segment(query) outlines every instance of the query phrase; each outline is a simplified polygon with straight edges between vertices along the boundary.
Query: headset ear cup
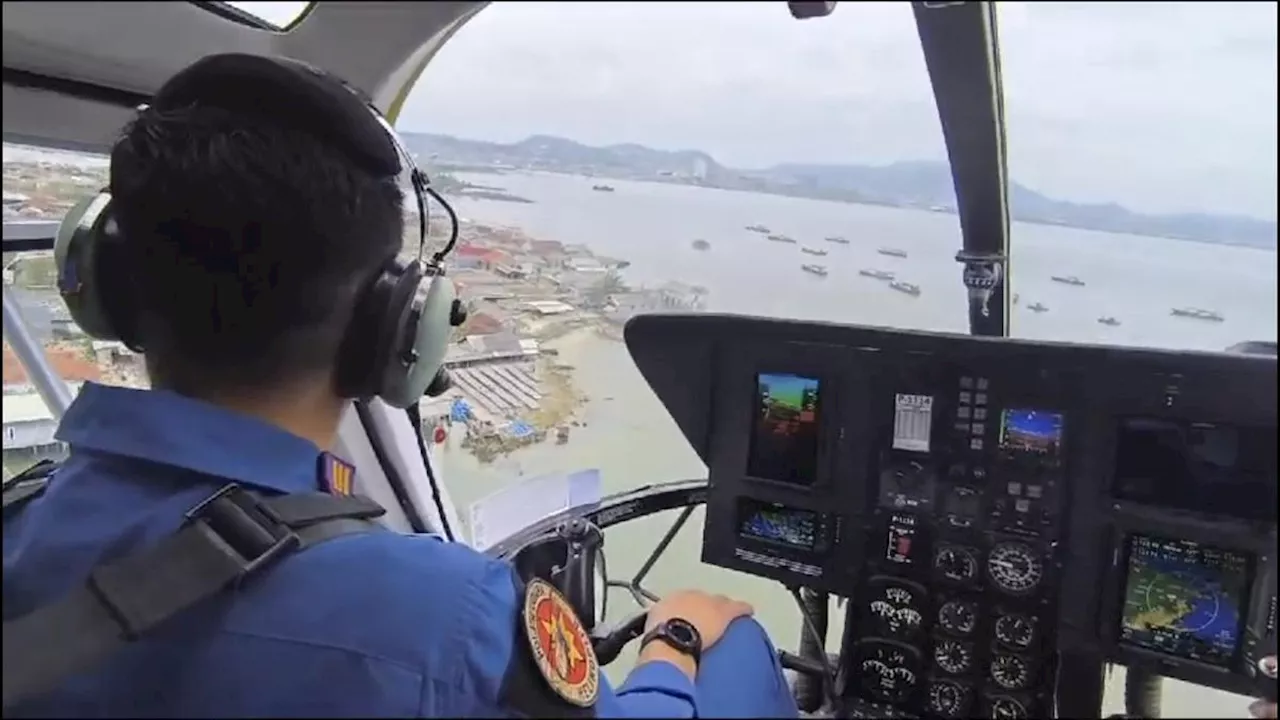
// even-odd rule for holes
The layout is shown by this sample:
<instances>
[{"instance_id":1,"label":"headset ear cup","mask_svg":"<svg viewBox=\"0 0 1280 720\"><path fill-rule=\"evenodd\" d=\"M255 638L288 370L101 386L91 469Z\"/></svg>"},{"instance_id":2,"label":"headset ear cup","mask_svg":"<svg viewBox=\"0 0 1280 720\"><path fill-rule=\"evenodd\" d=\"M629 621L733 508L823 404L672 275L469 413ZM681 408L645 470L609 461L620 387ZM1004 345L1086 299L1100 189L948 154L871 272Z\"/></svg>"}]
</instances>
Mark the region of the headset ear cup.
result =
<instances>
[{"instance_id":1,"label":"headset ear cup","mask_svg":"<svg viewBox=\"0 0 1280 720\"><path fill-rule=\"evenodd\" d=\"M406 363L403 350L393 357L384 376L382 390L379 394L386 403L399 408L408 408L420 400L443 366L453 326L452 313L456 292L452 283L441 274L429 278L430 284L424 297L411 316L411 322L404 337L411 362Z\"/></svg>"},{"instance_id":2,"label":"headset ear cup","mask_svg":"<svg viewBox=\"0 0 1280 720\"><path fill-rule=\"evenodd\" d=\"M58 290L73 320L89 336L104 340L121 340L118 330L119 326L112 318L103 294L106 290L99 272L101 265L101 254L110 240L103 237L109 232L114 232L114 222L111 218L111 195L104 192L86 198L72 207L60 224L54 247Z\"/></svg>"}]
</instances>

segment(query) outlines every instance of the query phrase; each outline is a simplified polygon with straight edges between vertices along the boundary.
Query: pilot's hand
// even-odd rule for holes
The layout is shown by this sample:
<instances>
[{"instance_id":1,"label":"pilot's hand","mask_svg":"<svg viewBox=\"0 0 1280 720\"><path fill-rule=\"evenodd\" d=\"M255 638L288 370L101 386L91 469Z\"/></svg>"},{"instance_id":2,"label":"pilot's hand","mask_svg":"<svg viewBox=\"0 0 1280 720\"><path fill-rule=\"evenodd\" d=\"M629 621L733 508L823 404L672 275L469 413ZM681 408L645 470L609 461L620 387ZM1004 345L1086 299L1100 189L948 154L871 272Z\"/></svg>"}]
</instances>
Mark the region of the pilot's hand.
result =
<instances>
[{"instance_id":1,"label":"pilot's hand","mask_svg":"<svg viewBox=\"0 0 1280 720\"><path fill-rule=\"evenodd\" d=\"M1252 716L1256 718L1277 718L1277 705L1275 701L1262 700L1258 700L1251 705L1249 709ZM1274 681L1277 677L1277 660L1276 656L1270 656L1259 662L1259 668L1265 676Z\"/></svg>"},{"instance_id":2,"label":"pilot's hand","mask_svg":"<svg viewBox=\"0 0 1280 720\"><path fill-rule=\"evenodd\" d=\"M723 635L730 622L739 617L750 616L754 611L751 605L720 595L714 595L698 590L683 590L666 596L652 606L649 610L645 629L646 633L670 619L679 618L691 623L700 633L704 650L714 645Z\"/></svg>"}]
</instances>

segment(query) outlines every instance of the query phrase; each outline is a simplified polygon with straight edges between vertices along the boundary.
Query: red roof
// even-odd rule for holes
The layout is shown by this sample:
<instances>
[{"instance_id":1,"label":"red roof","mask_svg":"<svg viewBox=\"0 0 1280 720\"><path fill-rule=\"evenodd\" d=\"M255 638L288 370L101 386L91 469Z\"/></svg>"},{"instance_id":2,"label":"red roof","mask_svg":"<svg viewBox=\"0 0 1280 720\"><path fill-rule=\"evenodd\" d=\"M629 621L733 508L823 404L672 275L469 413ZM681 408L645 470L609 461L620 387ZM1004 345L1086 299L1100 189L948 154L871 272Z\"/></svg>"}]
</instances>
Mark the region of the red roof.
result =
<instances>
[{"instance_id":1,"label":"red roof","mask_svg":"<svg viewBox=\"0 0 1280 720\"><path fill-rule=\"evenodd\" d=\"M464 332L469 335L485 335L500 332L504 329L502 323L497 319L490 315L483 313L478 313L469 316L467 321L464 326Z\"/></svg>"},{"instance_id":2,"label":"red roof","mask_svg":"<svg viewBox=\"0 0 1280 720\"><path fill-rule=\"evenodd\" d=\"M64 348L46 348L45 353L54 371L62 378L70 382L97 381L101 380L101 372L97 365L78 351ZM13 350L6 344L3 350L3 385L26 384L30 382L24 367L22 366Z\"/></svg>"},{"instance_id":3,"label":"red roof","mask_svg":"<svg viewBox=\"0 0 1280 720\"><path fill-rule=\"evenodd\" d=\"M506 262L508 258L507 254L499 250L485 247L470 245L461 245L456 249L455 254L461 257L469 257L476 258L488 263L493 264Z\"/></svg>"}]
</instances>

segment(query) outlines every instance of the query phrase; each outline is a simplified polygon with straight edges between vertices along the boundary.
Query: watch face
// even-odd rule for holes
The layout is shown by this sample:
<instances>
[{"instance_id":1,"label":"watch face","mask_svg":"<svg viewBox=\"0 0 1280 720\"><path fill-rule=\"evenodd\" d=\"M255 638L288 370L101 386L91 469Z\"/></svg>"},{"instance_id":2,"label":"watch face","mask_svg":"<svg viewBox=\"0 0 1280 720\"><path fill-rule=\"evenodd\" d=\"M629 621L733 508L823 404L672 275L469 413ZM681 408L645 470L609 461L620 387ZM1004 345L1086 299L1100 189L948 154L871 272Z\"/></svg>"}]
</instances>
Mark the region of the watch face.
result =
<instances>
[{"instance_id":1,"label":"watch face","mask_svg":"<svg viewBox=\"0 0 1280 720\"><path fill-rule=\"evenodd\" d=\"M686 621L676 619L672 619L667 624L665 629L669 637L676 642L690 649L696 649L700 644L700 637L698 632L691 624Z\"/></svg>"}]
</instances>

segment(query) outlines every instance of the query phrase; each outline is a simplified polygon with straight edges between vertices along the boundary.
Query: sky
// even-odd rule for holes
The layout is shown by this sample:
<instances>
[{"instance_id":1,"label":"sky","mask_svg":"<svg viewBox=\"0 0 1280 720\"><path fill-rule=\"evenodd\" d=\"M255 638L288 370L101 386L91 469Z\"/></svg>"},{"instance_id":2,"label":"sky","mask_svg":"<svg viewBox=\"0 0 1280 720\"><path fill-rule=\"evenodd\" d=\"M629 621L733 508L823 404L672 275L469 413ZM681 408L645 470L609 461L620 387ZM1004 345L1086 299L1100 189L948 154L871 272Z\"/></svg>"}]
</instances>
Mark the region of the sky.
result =
<instances>
[{"instance_id":1,"label":"sky","mask_svg":"<svg viewBox=\"0 0 1280 720\"><path fill-rule=\"evenodd\" d=\"M753 168L784 162L842 162L872 164L945 159L945 148L909 4L844 1L829 18L795 21L780 1L731 2L496 2L484 10L445 45L410 94L397 124L402 129L513 143L532 134L553 134L594 145L633 142L663 149L699 149L732 167ZM1012 179L1053 197L1081 202L1117 202L1144 213L1194 211L1240 214L1277 219L1277 4L1272 2L1001 2L999 16ZM235 3L271 20L290 20L305 3Z\"/></svg>"}]
</instances>

